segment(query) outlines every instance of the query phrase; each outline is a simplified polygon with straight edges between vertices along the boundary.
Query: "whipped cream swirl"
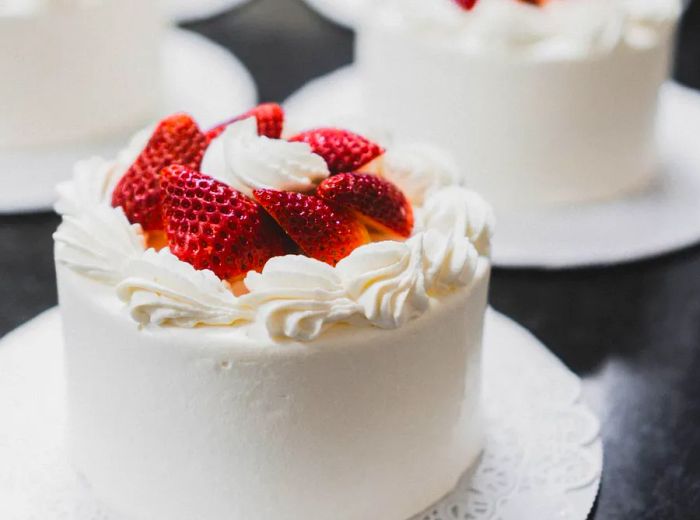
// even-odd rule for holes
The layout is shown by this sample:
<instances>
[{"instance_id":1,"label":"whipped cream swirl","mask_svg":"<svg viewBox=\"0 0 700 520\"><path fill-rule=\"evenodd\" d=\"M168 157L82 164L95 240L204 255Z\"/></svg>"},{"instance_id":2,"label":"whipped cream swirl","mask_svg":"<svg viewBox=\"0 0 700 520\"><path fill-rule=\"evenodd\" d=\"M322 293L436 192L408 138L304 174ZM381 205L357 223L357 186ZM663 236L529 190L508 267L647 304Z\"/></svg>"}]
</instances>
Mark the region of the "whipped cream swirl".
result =
<instances>
[{"instance_id":1,"label":"whipped cream swirl","mask_svg":"<svg viewBox=\"0 0 700 520\"><path fill-rule=\"evenodd\" d=\"M349 297L361 305L365 316L372 324L382 328L397 328L424 312L429 307L429 299L425 289L422 264L422 235L417 235L406 242L388 241L372 243L358 248L337 264L336 268L342 280Z\"/></svg>"},{"instance_id":2,"label":"whipped cream swirl","mask_svg":"<svg viewBox=\"0 0 700 520\"><path fill-rule=\"evenodd\" d=\"M95 205L88 212L81 214L64 214L62 223L54 234L56 261L61 264L79 273L105 283L116 283L123 277L127 264L132 258L139 257L145 249L145 243L140 225L130 224L122 209Z\"/></svg>"},{"instance_id":3,"label":"whipped cream swirl","mask_svg":"<svg viewBox=\"0 0 700 520\"><path fill-rule=\"evenodd\" d=\"M307 143L291 142L257 135L257 124L255 118L248 118L228 126L224 132L210 144L205 154L202 165L202 171L232 186L245 194L251 195L254 189L272 189L303 192L310 190L329 175L328 167L322 157L313 153Z\"/></svg>"},{"instance_id":4,"label":"whipped cream swirl","mask_svg":"<svg viewBox=\"0 0 700 520\"><path fill-rule=\"evenodd\" d=\"M421 210L422 226L427 230L436 230L447 236L460 237L468 237L479 253L486 256L490 255L490 244L493 233L495 219L490 205L478 194L459 186L449 186L434 192L426 201Z\"/></svg>"},{"instance_id":5,"label":"whipped cream swirl","mask_svg":"<svg viewBox=\"0 0 700 520\"><path fill-rule=\"evenodd\" d=\"M125 270L125 276L117 284L117 296L126 303L133 319L142 325L173 325L183 327L193 327L199 325L229 325L239 321L251 320L252 312L240 304L228 285L208 270L197 270L189 264L181 261L166 248L158 252L151 248L137 257L131 258Z\"/></svg>"},{"instance_id":6,"label":"whipped cream swirl","mask_svg":"<svg viewBox=\"0 0 700 520\"><path fill-rule=\"evenodd\" d=\"M113 161L107 161L97 156L77 163L74 168L72 181L60 183L56 188L59 198L55 205L56 212L62 215L78 215L84 212L86 207L108 204L111 197L111 188L120 170L118 164Z\"/></svg>"},{"instance_id":7,"label":"whipped cream swirl","mask_svg":"<svg viewBox=\"0 0 700 520\"><path fill-rule=\"evenodd\" d=\"M469 285L475 279L480 255L475 246L468 237L451 233L446 236L435 230L429 230L423 234L422 244L423 248L423 274L427 292L432 295L448 292L455 287L461 287Z\"/></svg>"},{"instance_id":8,"label":"whipped cream swirl","mask_svg":"<svg viewBox=\"0 0 700 520\"><path fill-rule=\"evenodd\" d=\"M59 183L56 189L59 196L54 208L60 215L77 215L85 213L86 209L98 205L110 205L112 192L117 183L126 171L136 160L138 156L145 147L151 135L155 129L154 125L141 130L132 136L126 148L120 151L116 160L108 161L99 157L94 157L77 162L74 167L71 181Z\"/></svg>"},{"instance_id":9,"label":"whipped cream swirl","mask_svg":"<svg viewBox=\"0 0 700 520\"><path fill-rule=\"evenodd\" d=\"M250 293L240 298L243 303L256 309L259 323L265 326L271 337L285 337L306 341L315 339L322 331L325 325L341 321L347 321L361 310L360 305L347 297L338 273L329 265L314 259L302 256L290 255L269 259L261 273L249 272L244 282Z\"/></svg>"}]
</instances>

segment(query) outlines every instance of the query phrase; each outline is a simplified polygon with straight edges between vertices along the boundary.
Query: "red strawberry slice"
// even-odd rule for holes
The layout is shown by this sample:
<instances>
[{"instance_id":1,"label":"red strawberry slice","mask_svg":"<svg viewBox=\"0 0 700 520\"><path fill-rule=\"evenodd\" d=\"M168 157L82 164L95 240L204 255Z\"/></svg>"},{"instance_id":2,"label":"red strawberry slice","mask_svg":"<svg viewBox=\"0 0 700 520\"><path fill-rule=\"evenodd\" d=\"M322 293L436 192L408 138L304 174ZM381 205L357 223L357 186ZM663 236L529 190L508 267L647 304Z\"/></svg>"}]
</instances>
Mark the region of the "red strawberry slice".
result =
<instances>
[{"instance_id":1,"label":"red strawberry slice","mask_svg":"<svg viewBox=\"0 0 700 520\"><path fill-rule=\"evenodd\" d=\"M310 145L314 153L323 157L327 164L331 174L355 171L384 153L383 148L364 137L346 130L331 128L319 128L300 133L290 138L290 141L304 142Z\"/></svg>"},{"instance_id":2,"label":"red strawberry slice","mask_svg":"<svg viewBox=\"0 0 700 520\"><path fill-rule=\"evenodd\" d=\"M234 281L244 275L250 270L261 270L269 258L288 253L290 241L282 230L260 205L226 184L186 167L175 165L163 170L161 175L163 218L171 252L180 259L191 264L198 269L209 269L222 279Z\"/></svg>"},{"instance_id":3,"label":"red strawberry slice","mask_svg":"<svg viewBox=\"0 0 700 520\"><path fill-rule=\"evenodd\" d=\"M210 141L222 134L227 126L235 122L251 117L256 117L258 131L258 135L276 139L279 139L282 133L284 120L284 112L281 106L275 103L263 103L245 113L235 117L213 128L207 132L207 137Z\"/></svg>"},{"instance_id":4,"label":"red strawberry slice","mask_svg":"<svg viewBox=\"0 0 700 520\"><path fill-rule=\"evenodd\" d=\"M142 152L116 185L112 195L112 205L116 207L121 206L131 223L140 223L145 231L159 230L163 228L160 200L159 173L163 168L172 164L179 164L195 169L199 169L207 143L206 138L192 118L185 114L176 114L161 121Z\"/></svg>"},{"instance_id":5,"label":"red strawberry slice","mask_svg":"<svg viewBox=\"0 0 700 520\"><path fill-rule=\"evenodd\" d=\"M343 173L326 179L317 187L317 195L321 198L338 206L347 208L357 213L360 220L372 227L388 234L403 237L409 237L413 229L414 219L412 207L402 191L394 184L375 175L362 173Z\"/></svg>"},{"instance_id":6,"label":"red strawberry slice","mask_svg":"<svg viewBox=\"0 0 700 520\"><path fill-rule=\"evenodd\" d=\"M477 4L478 0L455 0L458 5L467 10L470 10Z\"/></svg>"},{"instance_id":7,"label":"red strawberry slice","mask_svg":"<svg viewBox=\"0 0 700 520\"><path fill-rule=\"evenodd\" d=\"M294 192L288 192L265 189L258 189L253 192L255 198L272 216L306 255L333 265L349 254L357 247L368 242L369 237L366 229L354 215L346 210L331 205L318 197Z\"/></svg>"}]
</instances>

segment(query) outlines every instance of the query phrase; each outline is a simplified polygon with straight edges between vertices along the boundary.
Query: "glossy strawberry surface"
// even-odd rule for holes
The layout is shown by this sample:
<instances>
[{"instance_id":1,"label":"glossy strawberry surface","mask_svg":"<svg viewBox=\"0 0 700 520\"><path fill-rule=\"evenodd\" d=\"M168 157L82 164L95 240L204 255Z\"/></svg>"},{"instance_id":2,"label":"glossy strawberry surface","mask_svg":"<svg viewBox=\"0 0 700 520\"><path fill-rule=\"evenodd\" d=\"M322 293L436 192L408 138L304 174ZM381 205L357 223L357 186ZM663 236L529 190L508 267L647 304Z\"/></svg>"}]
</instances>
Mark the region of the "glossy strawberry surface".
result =
<instances>
[{"instance_id":1,"label":"glossy strawberry surface","mask_svg":"<svg viewBox=\"0 0 700 520\"><path fill-rule=\"evenodd\" d=\"M112 206L121 206L130 222L141 224L145 231L149 231L162 229L162 215L160 203L160 188L159 175L162 169L176 163L196 170L200 166L207 142L206 138L192 118L185 114L176 114L161 121L155 130L147 144L134 163L129 168L117 184L112 195Z\"/></svg>"},{"instance_id":2,"label":"glossy strawberry surface","mask_svg":"<svg viewBox=\"0 0 700 520\"><path fill-rule=\"evenodd\" d=\"M242 276L250 270L260 270L271 257L285 254L290 251L290 241L283 231L259 204L228 185L196 171L182 166L171 166L162 171L161 185L163 219L170 249L177 257L199 269L209 269L222 279L233 280Z\"/></svg>"}]
</instances>

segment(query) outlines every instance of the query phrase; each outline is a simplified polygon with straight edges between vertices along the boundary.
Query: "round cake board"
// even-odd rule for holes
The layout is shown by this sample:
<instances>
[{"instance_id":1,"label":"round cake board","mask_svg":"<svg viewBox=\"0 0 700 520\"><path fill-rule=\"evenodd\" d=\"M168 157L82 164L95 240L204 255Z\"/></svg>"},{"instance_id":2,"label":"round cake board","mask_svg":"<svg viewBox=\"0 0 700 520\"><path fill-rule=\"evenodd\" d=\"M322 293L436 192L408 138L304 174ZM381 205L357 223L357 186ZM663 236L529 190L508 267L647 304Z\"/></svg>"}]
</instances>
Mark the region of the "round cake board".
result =
<instances>
[{"instance_id":1,"label":"round cake board","mask_svg":"<svg viewBox=\"0 0 700 520\"><path fill-rule=\"evenodd\" d=\"M585 520L592 508L601 479L602 453L598 421L581 400L581 381L527 331L503 315L489 309L486 319L483 378L483 407L486 419L485 449L478 463L463 477L454 490L437 504L416 516L414 520L453 520L457 518L515 520L537 520L548 519ZM105 511L92 496L86 483L75 475L70 466L63 442L66 422L60 315L55 307L15 330L0 341L0 417L4 418L0 436L0 518L11 520L49 519L82 520L129 520Z\"/></svg>"},{"instance_id":2,"label":"round cake board","mask_svg":"<svg viewBox=\"0 0 700 520\"><path fill-rule=\"evenodd\" d=\"M245 111L256 103L257 93L254 81L245 67L225 49L194 33L173 28L166 33L162 50L163 74L163 88L162 103L153 116L154 120L176 112L189 112L204 128L211 126L232 115ZM95 155L113 157L128 144L130 136L139 129L134 127L133 131L104 140L46 148L41 150L0 150L0 177L2 184L0 191L0 213L16 213L49 210L56 198L55 185L71 176L75 162Z\"/></svg>"},{"instance_id":3,"label":"round cake board","mask_svg":"<svg viewBox=\"0 0 700 520\"><path fill-rule=\"evenodd\" d=\"M168 0L166 4L166 9L170 18L178 22L183 22L199 20L215 16L235 7L241 6L250 0Z\"/></svg>"},{"instance_id":4,"label":"round cake board","mask_svg":"<svg viewBox=\"0 0 700 520\"><path fill-rule=\"evenodd\" d=\"M642 191L613 201L546 210L520 210L516 213L498 213L496 231L493 243L493 263L500 267L566 268L613 264L643 259L674 251L700 242L700 147L696 141L700 131L700 93L670 81L662 88L658 129L661 157L659 174L656 180ZM284 102L288 117L299 128L323 124L360 125L364 131L368 119L363 109L360 80L354 68L350 66L309 82Z\"/></svg>"},{"instance_id":5,"label":"round cake board","mask_svg":"<svg viewBox=\"0 0 700 520\"><path fill-rule=\"evenodd\" d=\"M308 5L320 14L331 21L340 25L351 29L357 26L360 16L364 9L368 8L369 3L368 0L304 0Z\"/></svg>"}]
</instances>

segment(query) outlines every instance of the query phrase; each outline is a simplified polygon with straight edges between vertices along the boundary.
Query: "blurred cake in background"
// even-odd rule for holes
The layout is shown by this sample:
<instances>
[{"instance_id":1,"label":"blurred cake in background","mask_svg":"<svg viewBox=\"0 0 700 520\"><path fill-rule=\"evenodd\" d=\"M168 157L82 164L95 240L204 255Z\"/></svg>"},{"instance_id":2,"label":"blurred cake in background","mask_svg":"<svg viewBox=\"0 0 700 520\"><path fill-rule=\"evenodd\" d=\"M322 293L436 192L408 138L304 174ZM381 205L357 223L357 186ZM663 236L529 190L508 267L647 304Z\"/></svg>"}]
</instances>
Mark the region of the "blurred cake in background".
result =
<instances>
[{"instance_id":1,"label":"blurred cake in background","mask_svg":"<svg viewBox=\"0 0 700 520\"><path fill-rule=\"evenodd\" d=\"M160 91L159 54L162 24L158 3L154 0L2 0L0 6L0 150L50 146L102 138L131 131L153 118Z\"/></svg>"},{"instance_id":2,"label":"blurred cake in background","mask_svg":"<svg viewBox=\"0 0 700 520\"><path fill-rule=\"evenodd\" d=\"M656 172L655 129L658 90L668 74L674 29L681 9L680 0L383 0L368 12L358 31L356 53L367 112L379 121L390 122L399 137L440 142L456 153L468 184L482 192L501 211L519 207L545 207L618 197L647 185Z\"/></svg>"}]
</instances>

